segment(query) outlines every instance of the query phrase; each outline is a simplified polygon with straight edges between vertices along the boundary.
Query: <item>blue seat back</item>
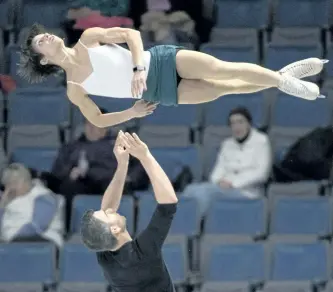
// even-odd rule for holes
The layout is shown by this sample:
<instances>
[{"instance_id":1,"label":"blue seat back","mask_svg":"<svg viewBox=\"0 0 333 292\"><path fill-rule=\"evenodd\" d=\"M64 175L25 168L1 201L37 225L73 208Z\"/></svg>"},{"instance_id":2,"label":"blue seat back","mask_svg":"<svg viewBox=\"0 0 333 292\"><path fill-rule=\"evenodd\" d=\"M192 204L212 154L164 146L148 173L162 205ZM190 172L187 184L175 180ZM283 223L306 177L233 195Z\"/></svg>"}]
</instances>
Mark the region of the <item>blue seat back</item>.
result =
<instances>
[{"instance_id":1,"label":"blue seat back","mask_svg":"<svg viewBox=\"0 0 333 292\"><path fill-rule=\"evenodd\" d=\"M54 245L49 243L12 243L8 244L0 244L0 282L30 282L53 283L55 279L56 265L55 257L56 249Z\"/></svg>"},{"instance_id":2,"label":"blue seat back","mask_svg":"<svg viewBox=\"0 0 333 292\"><path fill-rule=\"evenodd\" d=\"M271 280L278 281L313 281L318 282L327 280L329 275L328 270L329 265L328 264L329 259L327 242L315 242L313 243L277 243L272 246L272 257Z\"/></svg>"},{"instance_id":3,"label":"blue seat back","mask_svg":"<svg viewBox=\"0 0 333 292\"><path fill-rule=\"evenodd\" d=\"M271 232L275 234L298 234L324 236L330 235L332 232L332 205L330 200L326 197L297 198L291 197L282 197L275 200L273 208L272 219Z\"/></svg>"},{"instance_id":4,"label":"blue seat back","mask_svg":"<svg viewBox=\"0 0 333 292\"><path fill-rule=\"evenodd\" d=\"M208 211L205 226L205 234L225 234L244 235L257 236L265 234L267 228L266 215L266 203L264 199L231 198L219 198L213 201Z\"/></svg>"},{"instance_id":5,"label":"blue seat back","mask_svg":"<svg viewBox=\"0 0 333 292\"><path fill-rule=\"evenodd\" d=\"M217 245L212 248L208 258L207 270L205 276L205 281L220 281L227 282L244 281L254 283L263 281L265 278L265 248L263 243L245 243L241 244L225 244Z\"/></svg>"}]
</instances>

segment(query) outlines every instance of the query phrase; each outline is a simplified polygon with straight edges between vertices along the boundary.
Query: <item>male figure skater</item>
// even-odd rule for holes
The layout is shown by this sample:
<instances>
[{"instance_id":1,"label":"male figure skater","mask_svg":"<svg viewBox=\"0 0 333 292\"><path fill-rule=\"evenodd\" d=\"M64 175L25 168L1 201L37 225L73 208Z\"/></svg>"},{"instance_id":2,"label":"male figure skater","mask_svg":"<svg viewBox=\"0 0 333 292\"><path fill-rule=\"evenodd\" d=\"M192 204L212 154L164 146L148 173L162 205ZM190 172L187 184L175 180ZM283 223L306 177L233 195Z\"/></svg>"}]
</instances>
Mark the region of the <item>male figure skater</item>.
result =
<instances>
[{"instance_id":1,"label":"male figure skater","mask_svg":"<svg viewBox=\"0 0 333 292\"><path fill-rule=\"evenodd\" d=\"M120 130L114 148L114 152L118 162L118 167L114 176L102 199L101 210L97 211L87 211L83 217L81 229L82 240L88 248L97 252L98 261L103 270L105 276L112 288L112 292L175 292L169 273L163 259L161 249L166 238L176 210L178 200L172 185L167 176L150 152L146 144L135 134L124 133ZM151 181L157 203L157 207L147 228L140 234L136 238L132 239L126 228L126 218L117 213L123 191L128 166L129 154L140 160Z\"/></svg>"}]
</instances>

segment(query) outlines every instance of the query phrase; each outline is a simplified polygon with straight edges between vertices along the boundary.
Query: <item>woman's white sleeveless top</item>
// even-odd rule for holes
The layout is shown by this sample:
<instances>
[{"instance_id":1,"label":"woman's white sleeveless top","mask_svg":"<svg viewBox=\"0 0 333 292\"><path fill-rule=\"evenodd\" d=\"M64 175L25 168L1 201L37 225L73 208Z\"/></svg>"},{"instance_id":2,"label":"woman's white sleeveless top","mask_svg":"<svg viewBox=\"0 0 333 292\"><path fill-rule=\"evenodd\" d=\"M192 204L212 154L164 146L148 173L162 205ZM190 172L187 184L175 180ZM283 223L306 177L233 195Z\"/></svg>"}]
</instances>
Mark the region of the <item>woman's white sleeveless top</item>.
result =
<instances>
[{"instance_id":1,"label":"woman's white sleeveless top","mask_svg":"<svg viewBox=\"0 0 333 292\"><path fill-rule=\"evenodd\" d=\"M87 49L93 71L82 83L70 81L66 83L75 84L82 87L88 94L117 98L133 98L131 91L131 84L133 76L133 69L134 65L132 59L132 55L130 51L117 45L105 45L88 49L80 40L79 43ZM144 53L144 65L148 73L150 61L150 53L146 50ZM139 95L138 99L141 99Z\"/></svg>"}]
</instances>

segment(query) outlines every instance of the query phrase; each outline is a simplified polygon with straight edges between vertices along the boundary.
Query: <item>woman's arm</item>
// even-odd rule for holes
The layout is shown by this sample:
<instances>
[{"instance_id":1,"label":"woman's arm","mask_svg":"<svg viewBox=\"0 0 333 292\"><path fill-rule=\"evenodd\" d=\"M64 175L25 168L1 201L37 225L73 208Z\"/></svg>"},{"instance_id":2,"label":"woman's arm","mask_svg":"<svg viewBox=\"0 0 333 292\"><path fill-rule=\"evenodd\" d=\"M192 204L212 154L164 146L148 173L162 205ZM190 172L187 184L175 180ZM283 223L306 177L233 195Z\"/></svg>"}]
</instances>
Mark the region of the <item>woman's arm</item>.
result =
<instances>
[{"instance_id":1,"label":"woman's arm","mask_svg":"<svg viewBox=\"0 0 333 292\"><path fill-rule=\"evenodd\" d=\"M142 100L135 102L134 106L124 111L104 114L102 114L99 108L87 95L75 90L68 90L68 95L71 102L77 106L78 106L81 112L88 121L94 125L101 128L113 126L130 120L136 118L143 117L152 113L156 107L156 105L148 103Z\"/></svg>"},{"instance_id":2,"label":"woman's arm","mask_svg":"<svg viewBox=\"0 0 333 292\"><path fill-rule=\"evenodd\" d=\"M133 60L133 66L144 66L143 54L144 50L140 32L136 30L132 29L116 27L112 28L105 29L95 27L97 28L92 28L88 29L83 33L81 37L81 41L86 45L100 43L112 44L121 43L127 43L130 50L132 54Z\"/></svg>"}]
</instances>

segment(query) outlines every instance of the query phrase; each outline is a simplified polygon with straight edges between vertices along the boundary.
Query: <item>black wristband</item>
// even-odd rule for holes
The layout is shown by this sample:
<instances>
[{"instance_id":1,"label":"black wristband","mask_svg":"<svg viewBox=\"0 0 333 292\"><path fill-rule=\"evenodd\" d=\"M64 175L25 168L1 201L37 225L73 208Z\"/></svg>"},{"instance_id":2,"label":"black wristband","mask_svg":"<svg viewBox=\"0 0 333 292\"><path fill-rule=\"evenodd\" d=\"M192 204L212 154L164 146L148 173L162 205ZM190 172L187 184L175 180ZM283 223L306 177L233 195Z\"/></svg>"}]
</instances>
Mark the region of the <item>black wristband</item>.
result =
<instances>
[{"instance_id":1,"label":"black wristband","mask_svg":"<svg viewBox=\"0 0 333 292\"><path fill-rule=\"evenodd\" d=\"M146 70L145 66L136 66L133 68L133 72L141 71L145 71Z\"/></svg>"}]
</instances>

